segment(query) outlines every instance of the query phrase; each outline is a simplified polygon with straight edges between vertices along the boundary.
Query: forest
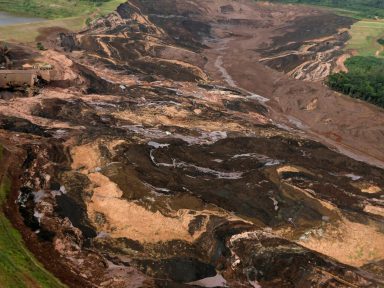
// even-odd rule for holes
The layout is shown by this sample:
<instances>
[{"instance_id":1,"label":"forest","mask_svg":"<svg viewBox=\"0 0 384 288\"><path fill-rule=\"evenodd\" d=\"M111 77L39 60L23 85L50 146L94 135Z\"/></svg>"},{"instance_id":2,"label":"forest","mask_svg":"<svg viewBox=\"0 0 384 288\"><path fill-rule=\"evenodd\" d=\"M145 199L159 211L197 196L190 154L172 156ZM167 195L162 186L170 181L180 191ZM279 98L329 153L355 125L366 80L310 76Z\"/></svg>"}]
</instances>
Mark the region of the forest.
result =
<instances>
[{"instance_id":1,"label":"forest","mask_svg":"<svg viewBox=\"0 0 384 288\"><path fill-rule=\"evenodd\" d=\"M348 73L342 72L330 75L327 81L327 85L333 89L340 92L355 98L361 99L382 107L384 107L384 58L355 56L347 60L345 64L348 70Z\"/></svg>"}]
</instances>

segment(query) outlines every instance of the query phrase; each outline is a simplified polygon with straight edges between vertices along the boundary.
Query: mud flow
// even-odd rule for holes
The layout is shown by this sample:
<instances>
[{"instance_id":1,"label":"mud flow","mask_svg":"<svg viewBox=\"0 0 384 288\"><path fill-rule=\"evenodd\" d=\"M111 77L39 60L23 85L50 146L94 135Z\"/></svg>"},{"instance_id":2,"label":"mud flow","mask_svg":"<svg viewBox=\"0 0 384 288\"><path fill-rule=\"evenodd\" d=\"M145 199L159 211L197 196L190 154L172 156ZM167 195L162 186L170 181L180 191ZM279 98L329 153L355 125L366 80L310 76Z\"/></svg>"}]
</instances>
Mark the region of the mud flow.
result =
<instances>
[{"instance_id":1,"label":"mud flow","mask_svg":"<svg viewBox=\"0 0 384 288\"><path fill-rule=\"evenodd\" d=\"M46 86L34 97L13 97L9 100L0 100L0 136L6 152L12 155L15 187L7 208L13 222L23 234L28 247L45 266L71 287L381 287L384 283L383 265L384 253L384 172L380 166L383 147L371 140L378 136L373 128L366 132L359 125L352 133L348 125L337 134L322 134L320 125L324 99L337 97L319 84L291 79L288 75L307 80L321 79L335 63L348 36L343 29L354 22L318 9L241 1L132 0L120 5L114 13L94 21L88 29L76 34L61 33L58 37L55 50L44 51L29 57L59 63L58 79ZM350 100L349 107L377 115L382 115L369 106ZM358 138L365 153L358 153L358 143L344 145L345 141ZM331 116L346 99L342 98L330 112ZM339 115L340 124L346 125L347 120ZM238 69L247 58L249 63ZM301 103L295 95L305 98Z\"/></svg>"}]
</instances>

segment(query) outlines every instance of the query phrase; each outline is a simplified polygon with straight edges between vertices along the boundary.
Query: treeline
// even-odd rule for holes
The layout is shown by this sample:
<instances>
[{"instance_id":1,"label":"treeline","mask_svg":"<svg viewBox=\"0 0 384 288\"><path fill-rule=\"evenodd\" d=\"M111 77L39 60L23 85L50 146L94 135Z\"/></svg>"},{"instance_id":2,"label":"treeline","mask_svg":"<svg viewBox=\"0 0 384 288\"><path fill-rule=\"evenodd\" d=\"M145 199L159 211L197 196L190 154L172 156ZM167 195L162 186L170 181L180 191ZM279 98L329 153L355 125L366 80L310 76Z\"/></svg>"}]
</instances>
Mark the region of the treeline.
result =
<instances>
[{"instance_id":1,"label":"treeline","mask_svg":"<svg viewBox=\"0 0 384 288\"><path fill-rule=\"evenodd\" d=\"M382 107L384 107L384 59L373 57L356 56L348 59L345 64L348 70L348 73L342 72L330 75L327 81L327 85L333 89L340 92L355 98L361 99Z\"/></svg>"},{"instance_id":2,"label":"treeline","mask_svg":"<svg viewBox=\"0 0 384 288\"><path fill-rule=\"evenodd\" d=\"M276 2L306 4L318 5L332 7L354 11L361 17L367 17L371 18L376 17L384 17L384 0L270 0L270 2Z\"/></svg>"}]
</instances>

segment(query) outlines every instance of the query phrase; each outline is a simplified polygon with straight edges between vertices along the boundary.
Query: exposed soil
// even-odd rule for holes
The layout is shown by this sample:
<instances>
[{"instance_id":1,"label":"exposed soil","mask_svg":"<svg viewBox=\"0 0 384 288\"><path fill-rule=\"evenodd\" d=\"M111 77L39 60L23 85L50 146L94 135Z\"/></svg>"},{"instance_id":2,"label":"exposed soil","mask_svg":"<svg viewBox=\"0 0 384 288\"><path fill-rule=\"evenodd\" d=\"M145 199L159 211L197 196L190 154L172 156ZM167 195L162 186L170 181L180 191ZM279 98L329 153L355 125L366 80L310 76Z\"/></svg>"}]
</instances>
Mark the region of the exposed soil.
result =
<instances>
[{"instance_id":1,"label":"exposed soil","mask_svg":"<svg viewBox=\"0 0 384 288\"><path fill-rule=\"evenodd\" d=\"M313 43L327 41L335 35L325 36L325 31L332 33L337 30L338 35L345 35L344 28L351 24L350 20L343 18L336 21L337 17L326 12L316 9L290 6L290 13L282 14L287 7L275 4L247 3L232 4L238 8L231 14L225 14L226 18L252 17L253 21L260 14L268 19L274 19L274 23L265 28L251 27L244 25L215 25L214 39L206 43L211 49L207 50L206 54L209 60L205 69L210 72L210 76L220 80L232 86L236 86L264 97L269 100L266 105L270 110L270 116L275 123L304 131L314 138L358 160L366 161L374 165L384 167L383 145L381 139L383 132L384 117L380 108L350 98L328 90L320 83L314 83L298 81L287 76L292 76L291 69L284 71L291 75L284 75L266 67L259 62L261 58L260 51L273 47L274 41L286 41L294 51L303 49L294 41L303 41L310 38ZM327 72L322 75L326 77L337 63L337 59L341 55L340 48L334 48L336 57L325 65L317 63L314 68ZM299 22L304 31L300 33L283 33L293 24ZM320 17L326 25L315 25L310 29L312 16ZM311 76L313 70L304 68L301 73L310 80L317 80ZM223 17L218 13L214 13L210 17ZM217 69L217 62L219 58L221 69ZM315 55L323 58L317 49ZM280 15L277 19L272 16L276 13ZM282 67L290 67L286 62ZM223 78L223 69L226 73Z\"/></svg>"},{"instance_id":2,"label":"exposed soil","mask_svg":"<svg viewBox=\"0 0 384 288\"><path fill-rule=\"evenodd\" d=\"M240 1L133 0L121 5L115 13L93 22L88 30L75 34L61 34L57 48L33 55L33 61L53 62L57 68L57 78L32 98L20 97L0 101L0 141L20 156L12 169L17 181L9 202L9 215L26 240L28 246L51 271L71 287L380 287L384 282L382 267L384 239L383 115L380 109L333 93L320 84L291 78L293 69L307 80L319 80L333 68L341 54L340 49L347 38L344 29L354 21L312 8ZM282 61L264 63L261 58L276 56L291 50L300 52L299 58L281 57ZM327 54L323 59L311 59L317 56ZM315 69L305 69L307 63Z\"/></svg>"}]
</instances>

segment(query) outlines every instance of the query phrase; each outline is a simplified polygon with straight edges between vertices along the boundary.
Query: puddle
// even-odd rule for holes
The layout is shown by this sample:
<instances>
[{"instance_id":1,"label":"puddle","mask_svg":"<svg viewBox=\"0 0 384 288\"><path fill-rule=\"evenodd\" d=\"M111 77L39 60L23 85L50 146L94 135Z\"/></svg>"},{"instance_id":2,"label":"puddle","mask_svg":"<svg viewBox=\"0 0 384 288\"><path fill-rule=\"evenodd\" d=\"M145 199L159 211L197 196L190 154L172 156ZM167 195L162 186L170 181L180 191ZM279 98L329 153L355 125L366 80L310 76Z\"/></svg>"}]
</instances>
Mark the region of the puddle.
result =
<instances>
[{"instance_id":1,"label":"puddle","mask_svg":"<svg viewBox=\"0 0 384 288\"><path fill-rule=\"evenodd\" d=\"M195 285L201 287L213 288L214 287L228 287L227 282L222 275L218 273L216 276L212 277L210 277L199 280L192 282L186 284L190 285Z\"/></svg>"}]
</instances>

